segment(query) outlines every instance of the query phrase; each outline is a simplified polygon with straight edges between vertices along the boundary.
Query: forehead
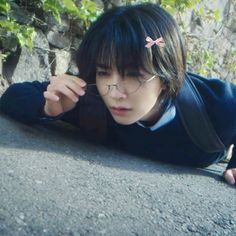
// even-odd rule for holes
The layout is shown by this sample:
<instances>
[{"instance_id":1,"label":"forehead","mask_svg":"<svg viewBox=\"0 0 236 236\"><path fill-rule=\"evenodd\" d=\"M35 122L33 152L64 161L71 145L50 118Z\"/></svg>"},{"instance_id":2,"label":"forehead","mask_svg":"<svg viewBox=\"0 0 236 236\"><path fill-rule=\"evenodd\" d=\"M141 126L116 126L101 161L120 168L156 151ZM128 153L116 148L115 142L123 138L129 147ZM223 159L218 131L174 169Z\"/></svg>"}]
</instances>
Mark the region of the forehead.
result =
<instances>
[{"instance_id":1,"label":"forehead","mask_svg":"<svg viewBox=\"0 0 236 236\"><path fill-rule=\"evenodd\" d=\"M102 28L99 31L96 37L96 40L93 40L93 44L91 48L95 49L92 53L95 60L95 66L101 68L107 68L105 69L116 67L118 71L123 72L128 69L133 69L138 70L142 69L148 71L153 70L152 58L151 51L144 46L146 45L145 36L146 32L142 28L134 19L127 19L127 17L121 16L108 23ZM136 22L129 22L134 21Z\"/></svg>"},{"instance_id":2,"label":"forehead","mask_svg":"<svg viewBox=\"0 0 236 236\"><path fill-rule=\"evenodd\" d=\"M111 66L104 64L97 63L96 66L97 69L112 70L118 70L117 66L115 65ZM130 65L128 65L124 67L124 70L139 70L139 71L143 69L136 66Z\"/></svg>"}]
</instances>

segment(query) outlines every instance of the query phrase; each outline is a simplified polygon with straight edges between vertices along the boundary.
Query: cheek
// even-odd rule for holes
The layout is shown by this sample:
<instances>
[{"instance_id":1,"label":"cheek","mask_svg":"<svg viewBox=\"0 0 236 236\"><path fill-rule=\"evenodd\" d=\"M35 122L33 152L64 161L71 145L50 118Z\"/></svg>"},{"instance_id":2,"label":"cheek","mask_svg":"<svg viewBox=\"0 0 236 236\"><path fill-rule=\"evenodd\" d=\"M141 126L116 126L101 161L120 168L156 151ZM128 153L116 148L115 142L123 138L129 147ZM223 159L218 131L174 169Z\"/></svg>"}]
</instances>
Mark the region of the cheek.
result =
<instances>
[{"instance_id":1,"label":"cheek","mask_svg":"<svg viewBox=\"0 0 236 236\"><path fill-rule=\"evenodd\" d=\"M134 122L138 122L137 121L142 119L142 118L147 116L148 117L150 112L151 112L157 101L157 94L143 93L144 94L139 94L139 96L137 96L130 101L130 105L132 106L133 110L130 117Z\"/></svg>"},{"instance_id":2,"label":"cheek","mask_svg":"<svg viewBox=\"0 0 236 236\"><path fill-rule=\"evenodd\" d=\"M158 103L158 99L160 92L160 90L149 90L148 93L143 93L143 94L139 96L139 100L134 103L135 109L135 115L136 115L138 120L143 119L148 119L154 115L155 115L156 112L158 112L158 107L159 107Z\"/></svg>"},{"instance_id":3,"label":"cheek","mask_svg":"<svg viewBox=\"0 0 236 236\"><path fill-rule=\"evenodd\" d=\"M137 110L136 110L138 114L140 117L141 118L146 115L152 110L155 105L157 101L157 97L153 97L149 96L151 97L145 97L147 98L138 104L137 105Z\"/></svg>"},{"instance_id":4,"label":"cheek","mask_svg":"<svg viewBox=\"0 0 236 236\"><path fill-rule=\"evenodd\" d=\"M96 82L96 84L97 90L99 95L103 98L104 96L107 97L108 92L109 94L108 90L110 90L107 88L109 87L103 84L100 83L102 82Z\"/></svg>"},{"instance_id":5,"label":"cheek","mask_svg":"<svg viewBox=\"0 0 236 236\"><path fill-rule=\"evenodd\" d=\"M108 100L109 100L108 96L101 96L101 97L103 101L108 108L109 105Z\"/></svg>"},{"instance_id":6,"label":"cheek","mask_svg":"<svg viewBox=\"0 0 236 236\"><path fill-rule=\"evenodd\" d=\"M96 78L96 86L99 93L100 93L101 89L101 86L98 80Z\"/></svg>"},{"instance_id":7,"label":"cheek","mask_svg":"<svg viewBox=\"0 0 236 236\"><path fill-rule=\"evenodd\" d=\"M140 94L139 95L135 100L134 103L136 106L143 110L148 110L152 108L155 104L158 98L159 93L156 91L147 91L149 92L144 92Z\"/></svg>"}]
</instances>

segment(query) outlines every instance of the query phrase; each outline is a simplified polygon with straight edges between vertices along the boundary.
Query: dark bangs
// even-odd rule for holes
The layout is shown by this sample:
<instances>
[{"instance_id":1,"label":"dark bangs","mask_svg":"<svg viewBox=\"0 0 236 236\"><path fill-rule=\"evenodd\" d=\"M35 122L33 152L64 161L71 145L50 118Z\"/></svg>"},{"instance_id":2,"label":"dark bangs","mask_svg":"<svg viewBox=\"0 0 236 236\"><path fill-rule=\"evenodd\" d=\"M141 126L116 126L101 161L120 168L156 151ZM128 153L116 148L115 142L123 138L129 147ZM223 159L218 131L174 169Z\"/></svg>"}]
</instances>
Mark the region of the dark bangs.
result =
<instances>
[{"instance_id":1,"label":"dark bangs","mask_svg":"<svg viewBox=\"0 0 236 236\"><path fill-rule=\"evenodd\" d=\"M103 65L109 68L117 68L118 71L123 77L127 69L137 70L144 70L149 73L153 74L152 56L150 52L145 48L145 34L141 29L137 22L132 22L132 19L126 20L125 14L119 17L118 17L105 28L103 30L101 33L102 37L101 36L100 42L97 42L99 46L97 51L95 56L97 65Z\"/></svg>"},{"instance_id":2,"label":"dark bangs","mask_svg":"<svg viewBox=\"0 0 236 236\"><path fill-rule=\"evenodd\" d=\"M149 73L158 75L166 86L166 95L171 96L175 96L178 92L184 77L186 62L186 54L182 36L176 23L170 14L156 4L145 3L147 4L142 4L119 7L110 10L103 14L90 28L86 34L79 48L77 62L80 73L80 77L91 83L95 83L96 71L96 65L102 65L111 68L117 68L118 72L123 76L127 69L143 70ZM154 40L162 37L165 43L164 48L154 44L151 48L145 48L147 35Z\"/></svg>"},{"instance_id":3,"label":"dark bangs","mask_svg":"<svg viewBox=\"0 0 236 236\"><path fill-rule=\"evenodd\" d=\"M90 29L85 36L78 52L77 61L81 78L85 79L88 82L95 83L96 65L102 65L109 68L117 68L118 72L123 76L127 69L138 70L143 70L151 74L155 73L152 62L152 52L145 47L146 41L145 42L146 35L139 21L139 17L131 6L124 6L126 7L112 9L101 16ZM130 14L129 10L134 12Z\"/></svg>"}]
</instances>

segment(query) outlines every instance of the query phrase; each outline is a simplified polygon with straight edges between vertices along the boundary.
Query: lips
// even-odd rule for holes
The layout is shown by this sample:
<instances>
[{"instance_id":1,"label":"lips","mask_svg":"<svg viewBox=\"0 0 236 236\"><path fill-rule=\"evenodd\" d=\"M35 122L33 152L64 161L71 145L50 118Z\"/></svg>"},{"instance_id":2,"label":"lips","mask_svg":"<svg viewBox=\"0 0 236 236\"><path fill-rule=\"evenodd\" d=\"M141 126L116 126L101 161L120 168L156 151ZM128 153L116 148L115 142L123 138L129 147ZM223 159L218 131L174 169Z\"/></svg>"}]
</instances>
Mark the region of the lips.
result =
<instances>
[{"instance_id":1,"label":"lips","mask_svg":"<svg viewBox=\"0 0 236 236\"><path fill-rule=\"evenodd\" d=\"M131 110L131 109L124 107L111 107L112 109L117 110Z\"/></svg>"},{"instance_id":2,"label":"lips","mask_svg":"<svg viewBox=\"0 0 236 236\"><path fill-rule=\"evenodd\" d=\"M132 110L129 108L123 107L119 106L121 107L111 107L111 111L114 115L123 116L125 115L130 111Z\"/></svg>"}]
</instances>

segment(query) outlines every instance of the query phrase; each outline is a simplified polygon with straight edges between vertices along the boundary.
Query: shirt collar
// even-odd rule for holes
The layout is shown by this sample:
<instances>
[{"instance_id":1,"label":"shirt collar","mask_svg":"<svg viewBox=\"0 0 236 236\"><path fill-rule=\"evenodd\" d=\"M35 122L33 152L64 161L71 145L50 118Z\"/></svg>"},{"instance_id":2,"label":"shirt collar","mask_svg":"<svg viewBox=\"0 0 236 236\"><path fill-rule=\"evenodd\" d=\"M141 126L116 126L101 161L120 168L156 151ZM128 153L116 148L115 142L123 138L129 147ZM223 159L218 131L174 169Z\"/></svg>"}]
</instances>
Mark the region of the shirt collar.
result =
<instances>
[{"instance_id":1,"label":"shirt collar","mask_svg":"<svg viewBox=\"0 0 236 236\"><path fill-rule=\"evenodd\" d=\"M142 127L144 128L151 129L149 130L154 131L170 122L175 118L176 112L176 106L175 108L174 104L170 103L170 104L166 109L166 110L162 116L154 125L150 126L146 126L140 122L138 120L137 124Z\"/></svg>"}]
</instances>

